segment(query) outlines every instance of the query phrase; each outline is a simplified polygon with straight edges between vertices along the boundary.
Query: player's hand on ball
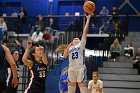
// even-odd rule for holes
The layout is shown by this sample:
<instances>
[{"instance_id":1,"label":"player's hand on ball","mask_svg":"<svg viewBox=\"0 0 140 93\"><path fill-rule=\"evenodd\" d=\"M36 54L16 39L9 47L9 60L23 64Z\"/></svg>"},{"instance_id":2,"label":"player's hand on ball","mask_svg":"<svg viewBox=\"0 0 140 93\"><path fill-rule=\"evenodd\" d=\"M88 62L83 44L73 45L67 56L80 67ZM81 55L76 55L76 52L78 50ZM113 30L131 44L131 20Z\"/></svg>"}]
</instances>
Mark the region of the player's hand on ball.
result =
<instances>
[{"instance_id":1,"label":"player's hand on ball","mask_svg":"<svg viewBox=\"0 0 140 93\"><path fill-rule=\"evenodd\" d=\"M87 20L89 20L90 19L92 14L87 14L89 15L86 15Z\"/></svg>"}]
</instances>

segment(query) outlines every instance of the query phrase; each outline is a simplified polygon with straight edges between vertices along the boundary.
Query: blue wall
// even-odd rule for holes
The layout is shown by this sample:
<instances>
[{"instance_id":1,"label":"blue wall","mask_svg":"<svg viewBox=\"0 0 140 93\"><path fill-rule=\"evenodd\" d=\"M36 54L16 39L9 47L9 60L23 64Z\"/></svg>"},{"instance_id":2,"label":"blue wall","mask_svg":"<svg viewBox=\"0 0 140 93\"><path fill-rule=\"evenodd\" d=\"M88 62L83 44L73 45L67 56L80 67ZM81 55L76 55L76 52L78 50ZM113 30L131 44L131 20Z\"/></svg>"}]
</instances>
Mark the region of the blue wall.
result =
<instances>
[{"instance_id":1,"label":"blue wall","mask_svg":"<svg viewBox=\"0 0 140 93\"><path fill-rule=\"evenodd\" d=\"M17 6L14 6L6 8L7 6L5 8L3 7L0 8L0 13L4 12L10 14L10 13L15 11L16 12L18 11L19 7L20 6L24 6L28 13L28 15L32 15L30 16L42 14L43 15L49 15L51 14L55 15L59 14L63 14L67 11L69 11L71 15L72 13L73 15L73 12L77 11L81 12L82 15L83 11L83 8L82 8L84 0L53 0L53 3L48 2L50 1L48 0L0 0L0 2L17 2L22 4L20 5L21 4L17 4ZM106 5L111 12L111 7L114 6L120 7L119 6L125 1L123 0L93 0L91 1L95 2L97 8L96 12L99 13L103 5ZM134 11L130 8L131 7L127 5L120 11L123 13L129 12L130 13L134 13ZM135 7L140 11L140 10L139 3L140 5L140 0L130 0ZM52 8L51 9L51 4L52 4ZM50 10L52 9L52 14L51 11Z\"/></svg>"}]
</instances>

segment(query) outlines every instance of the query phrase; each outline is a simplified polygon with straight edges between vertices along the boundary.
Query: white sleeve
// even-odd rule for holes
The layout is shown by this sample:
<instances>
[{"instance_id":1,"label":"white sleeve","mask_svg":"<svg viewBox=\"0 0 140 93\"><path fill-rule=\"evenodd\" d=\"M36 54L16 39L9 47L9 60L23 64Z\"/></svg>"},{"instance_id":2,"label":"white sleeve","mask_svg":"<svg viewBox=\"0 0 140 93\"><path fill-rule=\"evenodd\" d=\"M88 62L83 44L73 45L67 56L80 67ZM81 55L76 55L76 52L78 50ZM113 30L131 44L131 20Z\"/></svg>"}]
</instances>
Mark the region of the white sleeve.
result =
<instances>
[{"instance_id":1,"label":"white sleeve","mask_svg":"<svg viewBox=\"0 0 140 93\"><path fill-rule=\"evenodd\" d=\"M100 88L103 88L103 82L101 81L99 81Z\"/></svg>"},{"instance_id":2,"label":"white sleeve","mask_svg":"<svg viewBox=\"0 0 140 93\"><path fill-rule=\"evenodd\" d=\"M41 32L39 37L40 39L41 41L43 37L43 33Z\"/></svg>"},{"instance_id":3,"label":"white sleeve","mask_svg":"<svg viewBox=\"0 0 140 93\"><path fill-rule=\"evenodd\" d=\"M124 46L124 50L129 50L129 48L125 47Z\"/></svg>"},{"instance_id":4,"label":"white sleeve","mask_svg":"<svg viewBox=\"0 0 140 93\"><path fill-rule=\"evenodd\" d=\"M4 27L4 30L8 31L7 30L7 26L5 22L3 23Z\"/></svg>"},{"instance_id":5,"label":"white sleeve","mask_svg":"<svg viewBox=\"0 0 140 93\"><path fill-rule=\"evenodd\" d=\"M34 32L31 37L31 40L35 41L34 40L36 32Z\"/></svg>"},{"instance_id":6,"label":"white sleeve","mask_svg":"<svg viewBox=\"0 0 140 93\"><path fill-rule=\"evenodd\" d=\"M92 87L92 82L94 80L89 81L88 85L88 89L91 89Z\"/></svg>"}]
</instances>

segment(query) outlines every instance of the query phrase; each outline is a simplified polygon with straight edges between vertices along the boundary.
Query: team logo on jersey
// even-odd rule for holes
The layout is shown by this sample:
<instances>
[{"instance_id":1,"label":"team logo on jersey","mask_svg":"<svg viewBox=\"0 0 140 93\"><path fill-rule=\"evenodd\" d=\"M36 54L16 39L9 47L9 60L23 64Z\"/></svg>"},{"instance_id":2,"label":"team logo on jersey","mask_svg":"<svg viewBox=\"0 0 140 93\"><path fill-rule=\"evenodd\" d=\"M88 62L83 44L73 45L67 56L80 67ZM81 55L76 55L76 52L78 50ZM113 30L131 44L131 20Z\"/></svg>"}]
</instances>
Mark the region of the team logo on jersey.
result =
<instances>
[{"instance_id":1,"label":"team logo on jersey","mask_svg":"<svg viewBox=\"0 0 140 93\"><path fill-rule=\"evenodd\" d=\"M80 50L80 47L76 47L78 48L72 48L69 52L69 53L72 52Z\"/></svg>"},{"instance_id":2,"label":"team logo on jersey","mask_svg":"<svg viewBox=\"0 0 140 93\"><path fill-rule=\"evenodd\" d=\"M46 68L44 67L40 67L38 66L37 70L40 70L38 71L42 70L46 70Z\"/></svg>"}]
</instances>

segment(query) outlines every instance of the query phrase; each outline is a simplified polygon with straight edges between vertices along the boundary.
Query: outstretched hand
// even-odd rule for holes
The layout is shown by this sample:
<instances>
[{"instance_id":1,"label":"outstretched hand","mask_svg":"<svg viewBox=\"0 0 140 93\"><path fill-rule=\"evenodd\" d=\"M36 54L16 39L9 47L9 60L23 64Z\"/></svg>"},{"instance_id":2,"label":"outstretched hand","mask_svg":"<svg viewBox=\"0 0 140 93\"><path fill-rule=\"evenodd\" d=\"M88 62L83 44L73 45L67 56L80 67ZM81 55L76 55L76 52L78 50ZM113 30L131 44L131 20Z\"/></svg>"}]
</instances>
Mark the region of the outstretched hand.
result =
<instances>
[{"instance_id":1,"label":"outstretched hand","mask_svg":"<svg viewBox=\"0 0 140 93\"><path fill-rule=\"evenodd\" d=\"M32 47L32 41L30 40L28 41L27 42L27 47L30 48Z\"/></svg>"},{"instance_id":2,"label":"outstretched hand","mask_svg":"<svg viewBox=\"0 0 140 93\"><path fill-rule=\"evenodd\" d=\"M86 19L90 19L92 15L93 14L88 14L87 16L86 14Z\"/></svg>"},{"instance_id":3,"label":"outstretched hand","mask_svg":"<svg viewBox=\"0 0 140 93\"><path fill-rule=\"evenodd\" d=\"M72 41L68 46L69 47L73 46L73 45Z\"/></svg>"}]
</instances>

